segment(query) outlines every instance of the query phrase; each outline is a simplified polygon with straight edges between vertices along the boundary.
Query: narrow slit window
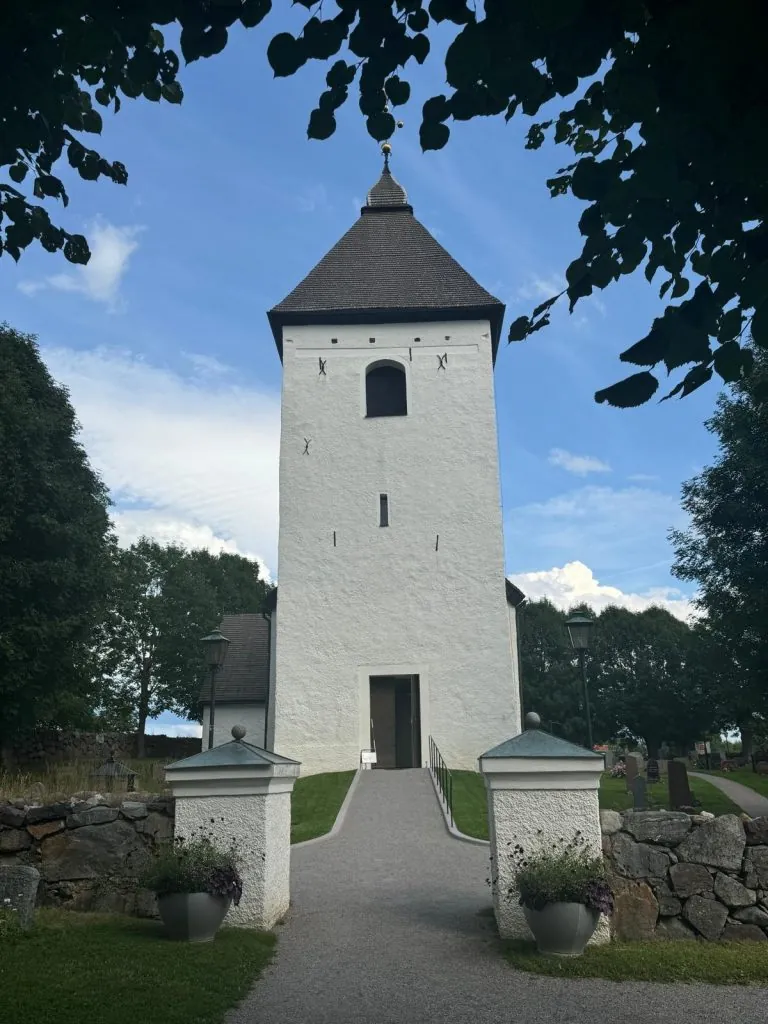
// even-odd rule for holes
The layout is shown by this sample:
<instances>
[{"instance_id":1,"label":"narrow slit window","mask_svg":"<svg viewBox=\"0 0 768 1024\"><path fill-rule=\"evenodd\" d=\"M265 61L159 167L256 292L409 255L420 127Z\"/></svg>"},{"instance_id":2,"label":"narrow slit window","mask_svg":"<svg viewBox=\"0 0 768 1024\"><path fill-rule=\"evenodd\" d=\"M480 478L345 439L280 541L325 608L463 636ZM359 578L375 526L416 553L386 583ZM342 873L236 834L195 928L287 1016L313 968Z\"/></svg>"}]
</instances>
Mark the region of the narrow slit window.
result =
<instances>
[{"instance_id":1,"label":"narrow slit window","mask_svg":"<svg viewBox=\"0 0 768 1024\"><path fill-rule=\"evenodd\" d=\"M388 495L383 493L379 495L379 523L380 527L389 527L389 510Z\"/></svg>"}]
</instances>

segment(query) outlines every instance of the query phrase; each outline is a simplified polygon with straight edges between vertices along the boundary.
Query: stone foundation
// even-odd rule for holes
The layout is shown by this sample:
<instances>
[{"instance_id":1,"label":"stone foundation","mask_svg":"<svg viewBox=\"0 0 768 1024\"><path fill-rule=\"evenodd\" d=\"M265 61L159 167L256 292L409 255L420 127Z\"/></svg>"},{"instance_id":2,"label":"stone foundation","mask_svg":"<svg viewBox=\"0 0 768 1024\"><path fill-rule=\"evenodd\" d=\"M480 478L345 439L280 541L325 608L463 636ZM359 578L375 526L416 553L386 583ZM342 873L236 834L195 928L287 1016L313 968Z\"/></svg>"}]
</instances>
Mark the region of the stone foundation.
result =
<instances>
[{"instance_id":1,"label":"stone foundation","mask_svg":"<svg viewBox=\"0 0 768 1024\"><path fill-rule=\"evenodd\" d=\"M27 805L20 801L0 804L0 866L17 863L37 867L41 876L37 897L38 904L85 911L108 911L143 916L156 916L155 895L139 887L137 878L158 842L172 838L174 826L174 800L163 795L134 793L106 796L83 793L66 801L44 805Z\"/></svg>"},{"instance_id":2,"label":"stone foundation","mask_svg":"<svg viewBox=\"0 0 768 1024\"><path fill-rule=\"evenodd\" d=\"M765 942L768 937L768 817L749 819L733 815L711 816L662 811L628 812L601 811L602 846L617 907L611 921L612 937L623 940L662 939L752 940Z\"/></svg>"}]
</instances>

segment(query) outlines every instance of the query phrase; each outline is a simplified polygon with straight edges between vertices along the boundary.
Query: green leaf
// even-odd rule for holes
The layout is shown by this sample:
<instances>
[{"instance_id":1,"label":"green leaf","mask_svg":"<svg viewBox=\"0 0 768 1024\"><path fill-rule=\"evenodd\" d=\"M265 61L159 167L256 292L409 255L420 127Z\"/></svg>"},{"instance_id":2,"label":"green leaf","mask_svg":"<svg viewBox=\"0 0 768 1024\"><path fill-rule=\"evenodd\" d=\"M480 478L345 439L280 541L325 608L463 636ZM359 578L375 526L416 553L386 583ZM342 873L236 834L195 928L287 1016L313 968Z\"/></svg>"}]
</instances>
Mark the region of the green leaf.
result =
<instances>
[{"instance_id":1,"label":"green leaf","mask_svg":"<svg viewBox=\"0 0 768 1024\"><path fill-rule=\"evenodd\" d=\"M383 111L372 115L367 118L366 124L369 135L378 141L385 141L393 136L396 128L396 123L394 117L387 111Z\"/></svg>"},{"instance_id":2,"label":"green leaf","mask_svg":"<svg viewBox=\"0 0 768 1024\"><path fill-rule=\"evenodd\" d=\"M429 22L429 17L426 11L422 9L419 9L408 16L407 23L409 28L415 32L422 32L428 28Z\"/></svg>"},{"instance_id":3,"label":"green leaf","mask_svg":"<svg viewBox=\"0 0 768 1024\"><path fill-rule=\"evenodd\" d=\"M395 75L387 79L384 85L384 88L387 96L393 105L402 105L406 103L410 96L410 85Z\"/></svg>"},{"instance_id":4,"label":"green leaf","mask_svg":"<svg viewBox=\"0 0 768 1024\"><path fill-rule=\"evenodd\" d=\"M531 321L528 316L520 316L509 326L508 339L509 342L515 342L524 340L527 336L532 326Z\"/></svg>"},{"instance_id":5,"label":"green leaf","mask_svg":"<svg viewBox=\"0 0 768 1024\"><path fill-rule=\"evenodd\" d=\"M714 368L726 383L731 383L741 378L742 371L742 350L737 341L728 341L715 350L714 357Z\"/></svg>"},{"instance_id":6,"label":"green leaf","mask_svg":"<svg viewBox=\"0 0 768 1024\"><path fill-rule=\"evenodd\" d=\"M644 371L633 375L611 386L596 392L594 397L597 404L606 403L617 408L629 408L641 405L650 400L658 388L658 381L650 372Z\"/></svg>"},{"instance_id":7,"label":"green leaf","mask_svg":"<svg viewBox=\"0 0 768 1024\"><path fill-rule=\"evenodd\" d=\"M424 104L422 110L422 114L424 121L434 121L441 122L446 120L450 113L450 107L447 98L442 94L428 99Z\"/></svg>"},{"instance_id":8,"label":"green leaf","mask_svg":"<svg viewBox=\"0 0 768 1024\"><path fill-rule=\"evenodd\" d=\"M768 348L768 299L757 308L752 318L750 326L750 331L752 339L755 345L762 348Z\"/></svg>"},{"instance_id":9,"label":"green leaf","mask_svg":"<svg viewBox=\"0 0 768 1024\"><path fill-rule=\"evenodd\" d=\"M76 233L75 235L70 235L64 247L63 252L66 259L70 262L83 265L88 263L91 254L85 237Z\"/></svg>"},{"instance_id":10,"label":"green leaf","mask_svg":"<svg viewBox=\"0 0 768 1024\"><path fill-rule=\"evenodd\" d=\"M562 293L551 297L540 304L533 310L532 317L535 318L548 309L556 302Z\"/></svg>"},{"instance_id":11,"label":"green leaf","mask_svg":"<svg viewBox=\"0 0 768 1024\"><path fill-rule=\"evenodd\" d=\"M90 133L101 133L103 124L101 116L96 110L90 109L83 113L83 130Z\"/></svg>"},{"instance_id":12,"label":"green leaf","mask_svg":"<svg viewBox=\"0 0 768 1024\"><path fill-rule=\"evenodd\" d=\"M757 307L762 304L764 300L768 300L768 259L759 264L747 274L742 283L740 290L743 307Z\"/></svg>"},{"instance_id":13,"label":"green leaf","mask_svg":"<svg viewBox=\"0 0 768 1024\"><path fill-rule=\"evenodd\" d=\"M429 54L430 44L426 35L422 33L412 36L411 43L411 53L419 64L423 64Z\"/></svg>"},{"instance_id":14,"label":"green leaf","mask_svg":"<svg viewBox=\"0 0 768 1024\"><path fill-rule=\"evenodd\" d=\"M276 77L286 77L295 73L304 62L302 47L297 39L289 33L283 32L274 36L267 48L267 59Z\"/></svg>"},{"instance_id":15,"label":"green leaf","mask_svg":"<svg viewBox=\"0 0 768 1024\"><path fill-rule=\"evenodd\" d=\"M17 183L21 183L24 179L28 170L27 166L24 162L20 161L10 166L8 173L12 180Z\"/></svg>"},{"instance_id":16,"label":"green leaf","mask_svg":"<svg viewBox=\"0 0 768 1024\"><path fill-rule=\"evenodd\" d=\"M182 102L183 98L183 91L181 85L176 81L174 81L163 85L161 90L162 96L167 102L174 104L178 104Z\"/></svg>"},{"instance_id":17,"label":"green leaf","mask_svg":"<svg viewBox=\"0 0 768 1024\"><path fill-rule=\"evenodd\" d=\"M439 122L428 121L422 123L419 130L419 135L421 147L423 151L432 150L438 150L444 147L448 141L450 136L450 130L446 124Z\"/></svg>"},{"instance_id":18,"label":"green leaf","mask_svg":"<svg viewBox=\"0 0 768 1024\"><path fill-rule=\"evenodd\" d=\"M663 329L661 319L656 319L650 331L647 336L634 344L620 355L621 361L643 366L654 366L665 358L669 345L669 340Z\"/></svg>"},{"instance_id":19,"label":"green leaf","mask_svg":"<svg viewBox=\"0 0 768 1024\"><path fill-rule=\"evenodd\" d=\"M725 342L737 337L741 332L743 320L741 309L736 307L723 314L720 320L717 333L717 337L720 342Z\"/></svg>"},{"instance_id":20,"label":"green leaf","mask_svg":"<svg viewBox=\"0 0 768 1024\"><path fill-rule=\"evenodd\" d=\"M148 100L152 102L158 102L163 94L163 89L168 87L162 87L158 81L154 80L145 83L141 94Z\"/></svg>"},{"instance_id":21,"label":"green leaf","mask_svg":"<svg viewBox=\"0 0 768 1024\"><path fill-rule=\"evenodd\" d=\"M607 191L619 182L619 169L616 164L608 160L598 162L592 158L585 158L579 161L574 171L571 188L574 196L581 199L593 201L598 201L605 195Z\"/></svg>"},{"instance_id":22,"label":"green leaf","mask_svg":"<svg viewBox=\"0 0 768 1024\"><path fill-rule=\"evenodd\" d=\"M271 0L245 0L240 11L240 20L245 28L252 28L258 25L269 12L272 6Z\"/></svg>"},{"instance_id":23,"label":"green leaf","mask_svg":"<svg viewBox=\"0 0 768 1024\"><path fill-rule=\"evenodd\" d=\"M336 126L336 121L332 112L318 108L311 112L307 132L308 137L314 139L323 140L328 138L335 132Z\"/></svg>"},{"instance_id":24,"label":"green leaf","mask_svg":"<svg viewBox=\"0 0 768 1024\"><path fill-rule=\"evenodd\" d=\"M350 85L354 80L356 73L356 68L352 65L347 64L344 60L338 60L331 67L326 76L326 83L331 88L337 88Z\"/></svg>"},{"instance_id":25,"label":"green leaf","mask_svg":"<svg viewBox=\"0 0 768 1024\"><path fill-rule=\"evenodd\" d=\"M689 290L690 282L685 277L678 277L675 282L675 285L670 296L673 298L678 298L685 294Z\"/></svg>"}]
</instances>

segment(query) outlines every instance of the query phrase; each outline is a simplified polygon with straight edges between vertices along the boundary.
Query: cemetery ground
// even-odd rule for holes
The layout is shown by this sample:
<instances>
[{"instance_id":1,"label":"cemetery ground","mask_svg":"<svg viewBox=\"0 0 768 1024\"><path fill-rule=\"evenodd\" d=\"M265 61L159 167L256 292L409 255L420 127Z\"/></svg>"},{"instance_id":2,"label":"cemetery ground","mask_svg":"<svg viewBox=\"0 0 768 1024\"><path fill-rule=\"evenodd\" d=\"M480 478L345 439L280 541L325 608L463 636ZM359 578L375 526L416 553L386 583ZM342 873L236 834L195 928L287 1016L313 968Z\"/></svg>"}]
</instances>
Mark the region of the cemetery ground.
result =
<instances>
[{"instance_id":1,"label":"cemetery ground","mask_svg":"<svg viewBox=\"0 0 768 1024\"><path fill-rule=\"evenodd\" d=\"M39 909L32 930L0 936L0 1023L34 1021L38 1024L82 1024L83 1020L106 1024L135 1024L136 1020L154 1024L219 1024L228 1010L240 1002L273 955L275 936L245 929L223 928L212 943L178 943L165 939L161 923L114 915L89 914Z\"/></svg>"},{"instance_id":2,"label":"cemetery ground","mask_svg":"<svg viewBox=\"0 0 768 1024\"><path fill-rule=\"evenodd\" d=\"M454 816L456 827L465 834L475 838L488 839L486 794L482 776L472 771L453 771L453 790ZM739 815L742 811L731 800L712 785L700 779L689 778L692 796L701 803L699 809L718 815L731 813ZM611 778L607 772L602 775L599 798L601 809L626 810L632 806L632 795L627 792L625 778ZM647 786L648 804L651 808L669 808L667 782L663 779L658 783Z\"/></svg>"}]
</instances>

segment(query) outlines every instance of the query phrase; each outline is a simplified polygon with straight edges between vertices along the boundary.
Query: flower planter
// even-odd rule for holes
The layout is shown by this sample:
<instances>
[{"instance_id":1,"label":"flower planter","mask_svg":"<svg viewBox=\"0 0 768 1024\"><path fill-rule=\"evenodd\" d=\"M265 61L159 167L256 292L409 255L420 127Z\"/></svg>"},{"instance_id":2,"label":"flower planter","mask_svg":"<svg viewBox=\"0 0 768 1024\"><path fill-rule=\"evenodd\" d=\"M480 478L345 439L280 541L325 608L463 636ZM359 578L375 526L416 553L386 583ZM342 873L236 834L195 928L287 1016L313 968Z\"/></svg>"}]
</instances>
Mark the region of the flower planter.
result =
<instances>
[{"instance_id":1,"label":"flower planter","mask_svg":"<svg viewBox=\"0 0 768 1024\"><path fill-rule=\"evenodd\" d=\"M231 902L231 899L210 895L204 892L196 893L176 893L158 896L157 900L158 910L169 937L177 941L200 942L212 941L227 913Z\"/></svg>"},{"instance_id":2,"label":"flower planter","mask_svg":"<svg viewBox=\"0 0 768 1024\"><path fill-rule=\"evenodd\" d=\"M535 910L524 906L524 915L536 941L539 952L546 954L564 956L576 956L581 954L596 929L599 918L599 912L580 903L549 903L541 910Z\"/></svg>"}]
</instances>

